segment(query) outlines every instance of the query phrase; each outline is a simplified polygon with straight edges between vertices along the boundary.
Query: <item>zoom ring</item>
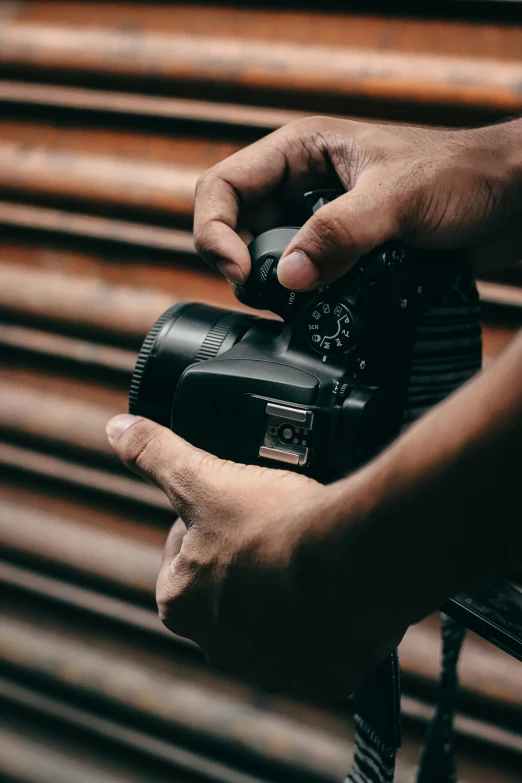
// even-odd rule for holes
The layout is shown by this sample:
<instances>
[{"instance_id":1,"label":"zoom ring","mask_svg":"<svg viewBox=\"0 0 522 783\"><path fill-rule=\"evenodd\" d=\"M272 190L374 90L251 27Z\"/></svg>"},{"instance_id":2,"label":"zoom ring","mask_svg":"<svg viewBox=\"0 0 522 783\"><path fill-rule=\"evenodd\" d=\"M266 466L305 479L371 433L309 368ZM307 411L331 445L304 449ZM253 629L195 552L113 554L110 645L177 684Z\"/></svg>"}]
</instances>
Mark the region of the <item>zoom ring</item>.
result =
<instances>
[{"instance_id":1,"label":"zoom ring","mask_svg":"<svg viewBox=\"0 0 522 783\"><path fill-rule=\"evenodd\" d=\"M237 313L227 313L224 317L219 320L208 332L199 349L194 359L194 362L199 362L214 358L218 353L225 340L236 324L244 318L244 315Z\"/></svg>"}]
</instances>

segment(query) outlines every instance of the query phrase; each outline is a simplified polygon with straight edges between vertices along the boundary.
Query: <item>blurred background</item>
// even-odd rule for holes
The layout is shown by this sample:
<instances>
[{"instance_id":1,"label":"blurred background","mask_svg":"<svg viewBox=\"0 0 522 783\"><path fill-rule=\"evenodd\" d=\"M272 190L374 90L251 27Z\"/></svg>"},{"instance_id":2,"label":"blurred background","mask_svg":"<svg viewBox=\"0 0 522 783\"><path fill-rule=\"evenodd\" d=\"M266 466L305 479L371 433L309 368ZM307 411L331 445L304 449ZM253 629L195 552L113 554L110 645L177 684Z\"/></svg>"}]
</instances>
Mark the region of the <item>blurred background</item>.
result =
<instances>
[{"instance_id":1,"label":"blurred background","mask_svg":"<svg viewBox=\"0 0 522 783\"><path fill-rule=\"evenodd\" d=\"M155 616L154 585L162 544L173 517L162 495L126 473L111 454L103 432L108 417L126 409L128 385L137 349L156 316L176 300L193 299L238 308L227 284L199 262L190 240L194 185L201 172L235 150L292 119L319 112L389 121L458 125L493 121L522 111L522 2L324 2L190 3L64 2L0 2L0 594L3 602L0 635L0 779L12 783L260 783L298 781L329 783L343 779L352 754L352 723L349 706L335 711L262 694L207 670L198 650L164 631ZM516 783L522 768L522 669L517 662L470 634L463 653L457 729L462 782ZM397 775L399 783L410 782L436 692L439 663L438 618L432 617L409 631L403 645L405 740ZM486 359L499 353L522 323L522 269L481 281Z\"/></svg>"}]
</instances>

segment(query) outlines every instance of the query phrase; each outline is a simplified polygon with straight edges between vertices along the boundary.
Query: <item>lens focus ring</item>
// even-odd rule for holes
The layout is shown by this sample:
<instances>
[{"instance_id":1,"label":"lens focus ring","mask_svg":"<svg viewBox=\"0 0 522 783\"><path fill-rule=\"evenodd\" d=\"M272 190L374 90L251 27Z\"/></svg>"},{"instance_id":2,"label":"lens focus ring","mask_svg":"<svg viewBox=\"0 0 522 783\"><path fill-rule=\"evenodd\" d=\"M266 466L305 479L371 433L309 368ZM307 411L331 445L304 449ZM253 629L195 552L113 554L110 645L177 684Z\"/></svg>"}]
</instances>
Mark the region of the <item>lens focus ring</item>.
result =
<instances>
[{"instance_id":1,"label":"lens focus ring","mask_svg":"<svg viewBox=\"0 0 522 783\"><path fill-rule=\"evenodd\" d=\"M146 366L148 360L155 341L162 328L169 320L180 306L179 303L169 308L162 314L151 328L145 339L139 352L134 371L132 376L129 394L129 412L134 415L138 414L139 410L140 394L140 390Z\"/></svg>"},{"instance_id":2,"label":"lens focus ring","mask_svg":"<svg viewBox=\"0 0 522 783\"><path fill-rule=\"evenodd\" d=\"M233 312L227 314L215 324L211 327L203 341L194 359L194 362L199 362L214 358L217 354L223 343L232 330L244 316Z\"/></svg>"}]
</instances>

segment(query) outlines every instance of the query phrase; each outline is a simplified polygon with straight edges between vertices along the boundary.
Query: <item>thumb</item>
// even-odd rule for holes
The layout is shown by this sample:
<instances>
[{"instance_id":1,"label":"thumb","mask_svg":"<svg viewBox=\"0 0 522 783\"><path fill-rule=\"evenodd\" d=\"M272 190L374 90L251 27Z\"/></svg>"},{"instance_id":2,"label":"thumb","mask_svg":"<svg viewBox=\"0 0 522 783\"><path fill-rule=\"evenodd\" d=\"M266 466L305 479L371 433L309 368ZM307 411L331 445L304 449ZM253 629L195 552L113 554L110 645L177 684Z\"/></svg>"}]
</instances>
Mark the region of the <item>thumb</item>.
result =
<instances>
[{"instance_id":1,"label":"thumb","mask_svg":"<svg viewBox=\"0 0 522 783\"><path fill-rule=\"evenodd\" d=\"M400 218L397 195L389 182L385 183L374 173L371 178L367 175L361 178L354 189L319 209L301 228L289 244L278 265L278 277L282 285L292 290L308 290L334 281L350 270L360 257L386 241L399 236Z\"/></svg>"},{"instance_id":2,"label":"thumb","mask_svg":"<svg viewBox=\"0 0 522 783\"><path fill-rule=\"evenodd\" d=\"M211 494L210 485L221 462L218 458L192 446L168 429L150 420L128 414L120 414L108 421L106 432L111 446L122 461L132 471L140 475L163 490L171 502L176 512L189 524L191 511L196 500L200 503L206 495Z\"/></svg>"}]
</instances>

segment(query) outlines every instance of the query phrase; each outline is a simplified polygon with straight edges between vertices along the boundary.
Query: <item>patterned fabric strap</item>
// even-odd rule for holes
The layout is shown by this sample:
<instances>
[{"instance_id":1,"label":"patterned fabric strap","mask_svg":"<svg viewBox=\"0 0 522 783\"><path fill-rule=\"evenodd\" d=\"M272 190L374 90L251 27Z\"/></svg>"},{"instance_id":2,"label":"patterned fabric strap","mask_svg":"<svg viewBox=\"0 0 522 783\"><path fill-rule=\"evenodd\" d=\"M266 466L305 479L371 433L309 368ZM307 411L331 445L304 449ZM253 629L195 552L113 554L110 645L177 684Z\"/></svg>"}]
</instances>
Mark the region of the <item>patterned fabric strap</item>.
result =
<instances>
[{"instance_id":1,"label":"patterned fabric strap","mask_svg":"<svg viewBox=\"0 0 522 783\"><path fill-rule=\"evenodd\" d=\"M373 671L354 696L355 724L355 753L352 768L345 783L392 783L394 777L396 752L401 743L400 710L400 671L397 650Z\"/></svg>"},{"instance_id":2,"label":"patterned fabric strap","mask_svg":"<svg viewBox=\"0 0 522 783\"><path fill-rule=\"evenodd\" d=\"M429 728L423 753L419 765L417 783L457 783L457 774L453 736L453 722L456 704L458 686L457 665L459 656L466 630L462 625L446 615L442 614L442 669L439 696L436 712Z\"/></svg>"},{"instance_id":3,"label":"patterned fabric strap","mask_svg":"<svg viewBox=\"0 0 522 783\"><path fill-rule=\"evenodd\" d=\"M383 744L377 734L372 730L371 726L357 715L355 719L356 724L355 753L352 769L346 779L347 783L392 783L394 778L396 750Z\"/></svg>"}]
</instances>

